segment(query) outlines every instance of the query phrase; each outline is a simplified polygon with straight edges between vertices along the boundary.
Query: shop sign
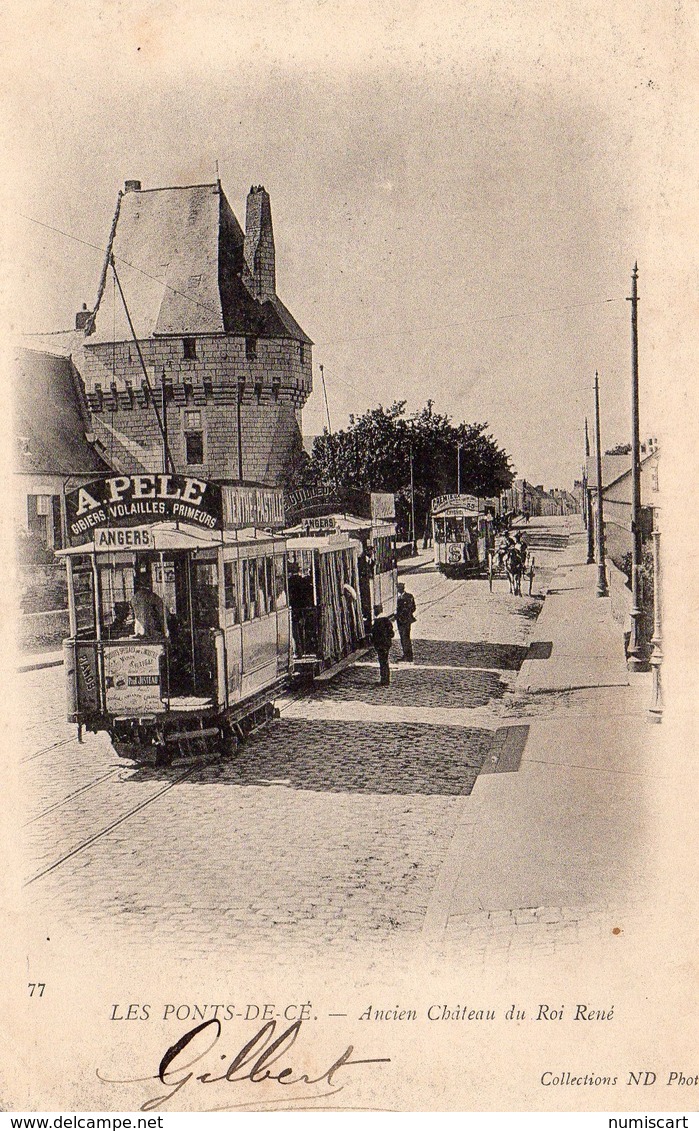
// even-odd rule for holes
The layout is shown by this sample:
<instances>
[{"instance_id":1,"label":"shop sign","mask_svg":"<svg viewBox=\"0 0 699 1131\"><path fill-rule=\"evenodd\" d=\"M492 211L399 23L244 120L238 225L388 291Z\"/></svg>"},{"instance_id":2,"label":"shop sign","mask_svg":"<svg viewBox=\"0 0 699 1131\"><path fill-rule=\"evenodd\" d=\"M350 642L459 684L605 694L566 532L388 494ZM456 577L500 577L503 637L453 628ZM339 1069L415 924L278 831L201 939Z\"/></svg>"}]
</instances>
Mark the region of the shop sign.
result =
<instances>
[{"instance_id":1,"label":"shop sign","mask_svg":"<svg viewBox=\"0 0 699 1131\"><path fill-rule=\"evenodd\" d=\"M164 647L160 644L120 644L104 648L104 660L106 699L107 710L111 713L127 713L131 714L148 713L162 710L160 679L160 660Z\"/></svg>"},{"instance_id":2,"label":"shop sign","mask_svg":"<svg viewBox=\"0 0 699 1131\"><path fill-rule=\"evenodd\" d=\"M222 493L220 485L201 479L171 474L138 474L106 477L93 481L66 494L66 513L71 544L81 544L91 540L96 528L132 527L168 521L182 521L209 531L223 529Z\"/></svg>"},{"instance_id":3,"label":"shop sign","mask_svg":"<svg viewBox=\"0 0 699 1131\"><path fill-rule=\"evenodd\" d=\"M465 494L447 494L433 498L432 506L433 511L437 511L446 506L456 507L463 511L463 510L477 513L479 509L479 501L477 497Z\"/></svg>"},{"instance_id":4,"label":"shop sign","mask_svg":"<svg viewBox=\"0 0 699 1131\"><path fill-rule=\"evenodd\" d=\"M395 495L391 493L379 492L371 492L370 499L371 516L372 520L386 520L395 519Z\"/></svg>"},{"instance_id":5,"label":"shop sign","mask_svg":"<svg viewBox=\"0 0 699 1131\"><path fill-rule=\"evenodd\" d=\"M243 484L227 485L222 486L224 527L228 529L243 528L282 529L285 524L284 494L281 488L251 486Z\"/></svg>"},{"instance_id":6,"label":"shop sign","mask_svg":"<svg viewBox=\"0 0 699 1131\"><path fill-rule=\"evenodd\" d=\"M115 550L145 550L152 549L154 545L153 535L150 527L113 527L109 528L96 528L93 533L94 537L94 546L96 551Z\"/></svg>"}]
</instances>

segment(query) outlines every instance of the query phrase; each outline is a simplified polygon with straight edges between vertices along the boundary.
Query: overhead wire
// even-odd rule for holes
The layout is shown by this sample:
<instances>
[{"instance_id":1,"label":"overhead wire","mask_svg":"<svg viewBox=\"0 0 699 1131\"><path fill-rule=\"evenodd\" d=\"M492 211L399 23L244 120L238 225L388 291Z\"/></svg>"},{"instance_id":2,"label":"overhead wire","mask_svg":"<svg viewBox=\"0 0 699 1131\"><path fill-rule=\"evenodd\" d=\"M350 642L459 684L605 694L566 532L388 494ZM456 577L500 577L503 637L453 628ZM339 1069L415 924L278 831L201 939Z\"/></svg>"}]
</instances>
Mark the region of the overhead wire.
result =
<instances>
[{"instance_id":1,"label":"overhead wire","mask_svg":"<svg viewBox=\"0 0 699 1131\"><path fill-rule=\"evenodd\" d=\"M573 303L557 306L528 308L523 310L505 312L481 318L471 319L468 323L468 327L493 322L550 313L557 313L620 302L621 298L609 297L580 303ZM219 316L221 312L181 291L121 256L112 253L114 259L196 306ZM428 332L434 332L435 325L422 325L410 330L402 329L390 332L364 333L345 338L333 338L333 345L341 345L354 341L371 339L382 340L394 337L401 337ZM18 213L25 219L34 224L47 229L106 255L108 249L83 239L61 229L23 213ZM48 331L48 334L30 333L24 336L47 336L53 334L69 333L73 330ZM345 381L350 387L354 388L351 383Z\"/></svg>"}]
</instances>

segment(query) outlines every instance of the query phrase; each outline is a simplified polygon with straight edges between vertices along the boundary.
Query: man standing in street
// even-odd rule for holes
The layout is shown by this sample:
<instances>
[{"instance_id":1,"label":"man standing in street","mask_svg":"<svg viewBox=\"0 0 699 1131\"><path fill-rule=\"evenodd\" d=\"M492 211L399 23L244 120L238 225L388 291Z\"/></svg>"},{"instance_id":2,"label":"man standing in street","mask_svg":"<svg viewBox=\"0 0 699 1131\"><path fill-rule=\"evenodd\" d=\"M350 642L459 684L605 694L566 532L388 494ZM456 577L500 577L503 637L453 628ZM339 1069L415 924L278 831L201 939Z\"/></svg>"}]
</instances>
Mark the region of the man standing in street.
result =
<instances>
[{"instance_id":1,"label":"man standing in street","mask_svg":"<svg viewBox=\"0 0 699 1131\"><path fill-rule=\"evenodd\" d=\"M413 650L411 638L412 625L415 621L416 603L413 595L405 590L405 583L399 582L397 586L398 594L396 612L396 619L403 653L400 659L409 662L413 661Z\"/></svg>"},{"instance_id":2,"label":"man standing in street","mask_svg":"<svg viewBox=\"0 0 699 1131\"><path fill-rule=\"evenodd\" d=\"M388 686L390 682L389 653L394 634L393 625L388 617L383 616L383 606L377 603L374 607L374 622L371 629L372 642L376 651L379 663L380 681L380 686Z\"/></svg>"}]
</instances>

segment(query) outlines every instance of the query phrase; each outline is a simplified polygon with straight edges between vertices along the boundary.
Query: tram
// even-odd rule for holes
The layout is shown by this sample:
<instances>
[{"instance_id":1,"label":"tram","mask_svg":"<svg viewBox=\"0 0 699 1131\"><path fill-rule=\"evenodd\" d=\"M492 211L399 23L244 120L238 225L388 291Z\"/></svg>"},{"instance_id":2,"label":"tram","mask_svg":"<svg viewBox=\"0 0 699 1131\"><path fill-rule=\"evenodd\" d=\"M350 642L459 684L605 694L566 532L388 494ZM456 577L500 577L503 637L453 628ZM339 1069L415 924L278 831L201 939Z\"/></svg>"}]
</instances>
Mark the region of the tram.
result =
<instances>
[{"instance_id":1,"label":"tram","mask_svg":"<svg viewBox=\"0 0 699 1131\"><path fill-rule=\"evenodd\" d=\"M494 544L494 523L495 511L492 500L479 500L476 496L458 494L437 497L433 500L431 514L433 531L434 559L439 571L451 578L486 575Z\"/></svg>"},{"instance_id":2,"label":"tram","mask_svg":"<svg viewBox=\"0 0 699 1131\"><path fill-rule=\"evenodd\" d=\"M287 544L288 588L294 650L293 674L319 682L326 681L367 652L369 647L360 602L359 559L362 549L359 542L341 533L290 538Z\"/></svg>"},{"instance_id":3,"label":"tram","mask_svg":"<svg viewBox=\"0 0 699 1131\"><path fill-rule=\"evenodd\" d=\"M164 763L178 752L199 750L204 740L235 742L272 715L274 697L286 686L293 664L285 539L276 532L284 524L283 495L279 489L219 484L173 474L108 476L66 494L69 546L56 554L66 558L71 636L64 643L69 720L90 731L107 730L119 754Z\"/></svg>"},{"instance_id":4,"label":"tram","mask_svg":"<svg viewBox=\"0 0 699 1131\"><path fill-rule=\"evenodd\" d=\"M297 492L287 499L287 510L297 521L284 532L291 539L318 535L341 534L359 543L358 576L360 605L366 633L371 629L374 606L381 604L384 616L393 617L396 611L398 574L396 548L395 497L390 493L326 490L311 492Z\"/></svg>"}]
</instances>

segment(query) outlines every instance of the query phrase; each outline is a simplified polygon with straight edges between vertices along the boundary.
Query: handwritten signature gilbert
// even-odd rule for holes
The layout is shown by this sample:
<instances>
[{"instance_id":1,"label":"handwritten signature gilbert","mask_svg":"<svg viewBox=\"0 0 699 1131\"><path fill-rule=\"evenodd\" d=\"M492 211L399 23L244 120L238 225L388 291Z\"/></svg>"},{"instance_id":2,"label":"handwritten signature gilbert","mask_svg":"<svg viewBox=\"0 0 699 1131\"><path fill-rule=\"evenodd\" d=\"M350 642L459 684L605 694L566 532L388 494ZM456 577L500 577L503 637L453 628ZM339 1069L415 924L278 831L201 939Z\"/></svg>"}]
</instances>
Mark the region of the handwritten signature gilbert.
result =
<instances>
[{"instance_id":1,"label":"handwritten signature gilbert","mask_svg":"<svg viewBox=\"0 0 699 1131\"><path fill-rule=\"evenodd\" d=\"M149 1111L161 1108L191 1083L203 1085L220 1084L274 1084L297 1091L286 1093L287 1101L296 1103L336 1095L344 1086L340 1081L350 1067L369 1064L390 1063L390 1058L353 1058L354 1046L350 1045L321 1074L311 1075L289 1056L304 1023L299 1019L277 1036L277 1021L269 1020L232 1057L215 1049L221 1037L223 1027L219 1018L211 1018L190 1030L165 1051L155 1075L121 1080L110 1079L98 1072L98 1078L106 1083L136 1083L156 1080L165 1089L143 1101L140 1110ZM222 1111L237 1106L254 1106L248 1103L223 1105ZM220 1064L214 1069L215 1060L228 1062L224 1070Z\"/></svg>"}]
</instances>

